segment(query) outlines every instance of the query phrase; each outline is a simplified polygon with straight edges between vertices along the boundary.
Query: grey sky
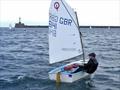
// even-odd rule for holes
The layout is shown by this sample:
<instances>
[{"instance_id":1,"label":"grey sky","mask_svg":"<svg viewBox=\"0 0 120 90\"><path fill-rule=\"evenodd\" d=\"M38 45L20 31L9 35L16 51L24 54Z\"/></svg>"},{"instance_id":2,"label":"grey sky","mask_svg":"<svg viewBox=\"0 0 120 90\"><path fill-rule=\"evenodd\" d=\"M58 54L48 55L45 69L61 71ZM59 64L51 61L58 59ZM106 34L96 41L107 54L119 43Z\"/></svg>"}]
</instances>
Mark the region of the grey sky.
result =
<instances>
[{"instance_id":1,"label":"grey sky","mask_svg":"<svg viewBox=\"0 0 120 90\"><path fill-rule=\"evenodd\" d=\"M14 26L14 23L18 22L18 18L21 17L23 22L26 24L39 25L48 25L48 20L49 14L48 16L49 8L51 0L0 0L0 26L9 26L9 24L13 24L11 25ZM77 11L80 25L119 25L120 27L120 0L66 0L67 3L73 8Z\"/></svg>"}]
</instances>

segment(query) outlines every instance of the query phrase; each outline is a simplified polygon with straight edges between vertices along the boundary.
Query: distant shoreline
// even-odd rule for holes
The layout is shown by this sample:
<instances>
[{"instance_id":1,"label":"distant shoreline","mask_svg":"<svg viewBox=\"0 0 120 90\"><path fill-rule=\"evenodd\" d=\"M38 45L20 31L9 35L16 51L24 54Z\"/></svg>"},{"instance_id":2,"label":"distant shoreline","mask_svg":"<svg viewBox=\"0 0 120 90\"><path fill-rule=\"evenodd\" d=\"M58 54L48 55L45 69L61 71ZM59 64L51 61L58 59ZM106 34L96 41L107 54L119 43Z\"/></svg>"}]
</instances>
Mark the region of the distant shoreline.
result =
<instances>
[{"instance_id":1,"label":"distant shoreline","mask_svg":"<svg viewBox=\"0 0 120 90\"><path fill-rule=\"evenodd\" d=\"M78 26L81 28L120 28L120 26ZM27 26L27 25L23 27L14 27L17 28L48 28L47 24L46 26Z\"/></svg>"},{"instance_id":2,"label":"distant shoreline","mask_svg":"<svg viewBox=\"0 0 120 90\"><path fill-rule=\"evenodd\" d=\"M120 28L120 26L78 26L81 28ZM29 26L27 25L23 27L12 27L15 28L48 28L48 26L47 25L43 26L45 25L41 26ZM0 27L1 28L8 28L6 27Z\"/></svg>"},{"instance_id":3,"label":"distant shoreline","mask_svg":"<svg viewBox=\"0 0 120 90\"><path fill-rule=\"evenodd\" d=\"M120 26L78 26L81 28L120 28Z\"/></svg>"},{"instance_id":4,"label":"distant shoreline","mask_svg":"<svg viewBox=\"0 0 120 90\"><path fill-rule=\"evenodd\" d=\"M25 25L25 24L21 22L21 18L19 18L19 22L17 23L15 23L15 27L13 28L48 28L48 25L41 25L43 26L39 25ZM86 26L82 25L78 27L83 28L91 28L89 29L94 28L120 28L120 26L104 26L106 25L102 26L92 25L88 25Z\"/></svg>"}]
</instances>

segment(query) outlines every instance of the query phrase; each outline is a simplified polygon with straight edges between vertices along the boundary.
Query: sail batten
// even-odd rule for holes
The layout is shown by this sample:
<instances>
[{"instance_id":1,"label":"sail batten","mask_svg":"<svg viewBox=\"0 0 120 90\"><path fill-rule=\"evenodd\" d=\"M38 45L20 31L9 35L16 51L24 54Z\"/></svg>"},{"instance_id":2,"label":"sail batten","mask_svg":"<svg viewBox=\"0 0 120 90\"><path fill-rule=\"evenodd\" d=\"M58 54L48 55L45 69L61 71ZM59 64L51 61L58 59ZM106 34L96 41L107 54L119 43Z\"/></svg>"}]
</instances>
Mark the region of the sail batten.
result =
<instances>
[{"instance_id":1,"label":"sail batten","mask_svg":"<svg viewBox=\"0 0 120 90\"><path fill-rule=\"evenodd\" d=\"M82 50L81 45L79 32L77 24L76 16L74 10L63 0L52 0L49 11L49 61L51 64L54 63L63 61L74 57L82 54Z\"/></svg>"}]
</instances>

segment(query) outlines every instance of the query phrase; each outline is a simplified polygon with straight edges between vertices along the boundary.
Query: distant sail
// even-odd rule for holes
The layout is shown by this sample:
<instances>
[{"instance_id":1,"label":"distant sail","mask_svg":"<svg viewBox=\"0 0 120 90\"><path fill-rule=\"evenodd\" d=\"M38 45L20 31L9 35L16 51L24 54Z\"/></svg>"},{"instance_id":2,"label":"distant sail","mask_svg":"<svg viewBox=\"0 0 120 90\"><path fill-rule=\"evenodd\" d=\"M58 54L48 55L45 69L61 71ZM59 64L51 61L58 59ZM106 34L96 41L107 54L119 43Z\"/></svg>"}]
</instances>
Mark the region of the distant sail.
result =
<instances>
[{"instance_id":1,"label":"distant sail","mask_svg":"<svg viewBox=\"0 0 120 90\"><path fill-rule=\"evenodd\" d=\"M49 11L49 63L54 63L66 60L82 54L82 50L81 45L79 32L77 24L76 16L74 10L63 0L52 0Z\"/></svg>"},{"instance_id":2,"label":"distant sail","mask_svg":"<svg viewBox=\"0 0 120 90\"><path fill-rule=\"evenodd\" d=\"M11 30L12 29L12 25L10 23L9 25L9 29Z\"/></svg>"}]
</instances>

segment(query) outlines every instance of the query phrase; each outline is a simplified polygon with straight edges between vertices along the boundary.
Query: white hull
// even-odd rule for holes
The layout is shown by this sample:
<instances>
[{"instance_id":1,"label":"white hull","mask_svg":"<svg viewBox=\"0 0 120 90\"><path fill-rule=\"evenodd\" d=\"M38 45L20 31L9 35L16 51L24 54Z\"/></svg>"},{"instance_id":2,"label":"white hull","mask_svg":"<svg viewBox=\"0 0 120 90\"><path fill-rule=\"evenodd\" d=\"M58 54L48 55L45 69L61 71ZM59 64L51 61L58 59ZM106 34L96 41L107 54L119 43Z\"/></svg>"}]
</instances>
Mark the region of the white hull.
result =
<instances>
[{"instance_id":1,"label":"white hull","mask_svg":"<svg viewBox=\"0 0 120 90\"><path fill-rule=\"evenodd\" d=\"M67 83L71 83L80 79L87 78L89 77L90 79L91 75L85 72L81 71L80 71L76 73L71 73L67 71L62 71L61 73L61 69L65 66L70 65L76 63L80 64L81 65L84 63L81 61L75 61L77 62L73 62L65 65L57 68L49 72L49 76L50 80L55 80L56 82L56 77L58 72L60 72L60 81L63 82Z\"/></svg>"}]
</instances>

